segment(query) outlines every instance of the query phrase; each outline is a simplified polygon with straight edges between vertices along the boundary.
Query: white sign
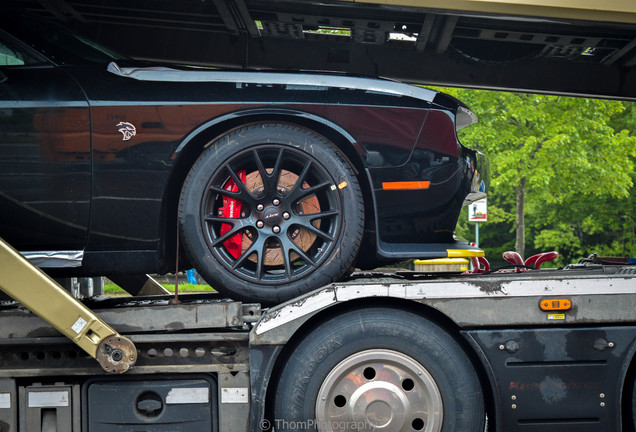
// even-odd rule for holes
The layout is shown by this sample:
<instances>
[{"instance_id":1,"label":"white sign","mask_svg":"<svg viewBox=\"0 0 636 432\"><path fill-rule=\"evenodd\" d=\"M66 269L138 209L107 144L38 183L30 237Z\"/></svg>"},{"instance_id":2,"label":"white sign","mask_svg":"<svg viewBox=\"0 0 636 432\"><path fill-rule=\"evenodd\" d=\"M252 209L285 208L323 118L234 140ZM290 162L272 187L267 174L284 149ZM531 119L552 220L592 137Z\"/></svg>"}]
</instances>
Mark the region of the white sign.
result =
<instances>
[{"instance_id":1,"label":"white sign","mask_svg":"<svg viewBox=\"0 0 636 432\"><path fill-rule=\"evenodd\" d=\"M78 334L80 334L87 324L86 320L80 316L72 326L71 329L77 333Z\"/></svg>"},{"instance_id":2,"label":"white sign","mask_svg":"<svg viewBox=\"0 0 636 432\"><path fill-rule=\"evenodd\" d=\"M35 408L60 407L65 407L69 406L69 391L57 391L37 392L33 391L28 394L28 407Z\"/></svg>"},{"instance_id":3,"label":"white sign","mask_svg":"<svg viewBox=\"0 0 636 432\"><path fill-rule=\"evenodd\" d=\"M11 407L11 394L9 393L0 393L0 408L3 409L10 409Z\"/></svg>"},{"instance_id":4,"label":"white sign","mask_svg":"<svg viewBox=\"0 0 636 432\"><path fill-rule=\"evenodd\" d=\"M241 404L249 402L248 391L248 387L238 387L236 388L222 388L221 399L222 404Z\"/></svg>"},{"instance_id":5,"label":"white sign","mask_svg":"<svg viewBox=\"0 0 636 432\"><path fill-rule=\"evenodd\" d=\"M199 387L195 388L172 388L166 397L166 404L200 404L209 403L209 389L206 387Z\"/></svg>"},{"instance_id":6,"label":"white sign","mask_svg":"<svg viewBox=\"0 0 636 432\"><path fill-rule=\"evenodd\" d=\"M483 222L487 221L487 199L483 198L474 202L469 205L468 220L470 222Z\"/></svg>"}]
</instances>

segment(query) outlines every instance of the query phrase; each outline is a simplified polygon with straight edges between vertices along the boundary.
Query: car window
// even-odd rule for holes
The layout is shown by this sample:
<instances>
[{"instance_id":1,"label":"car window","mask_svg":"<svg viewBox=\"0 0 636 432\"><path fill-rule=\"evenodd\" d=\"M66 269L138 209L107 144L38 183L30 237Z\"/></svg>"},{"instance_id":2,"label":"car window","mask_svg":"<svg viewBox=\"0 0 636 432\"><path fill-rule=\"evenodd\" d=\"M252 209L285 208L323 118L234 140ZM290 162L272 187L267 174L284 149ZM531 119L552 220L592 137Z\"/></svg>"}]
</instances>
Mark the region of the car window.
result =
<instances>
[{"instance_id":1,"label":"car window","mask_svg":"<svg viewBox=\"0 0 636 432\"><path fill-rule=\"evenodd\" d=\"M23 54L19 52L14 50L10 47L1 41L0 42L0 66L24 65L24 58Z\"/></svg>"},{"instance_id":2,"label":"car window","mask_svg":"<svg viewBox=\"0 0 636 432\"><path fill-rule=\"evenodd\" d=\"M15 11L11 13L0 14L0 46L4 40L11 40L21 47L39 55L40 61L44 59L59 65L66 64L107 64L115 60L124 60L126 57L94 42L72 29L48 20L44 20L21 11ZM24 61L24 64L29 64L29 59L22 58L18 55L9 61Z\"/></svg>"},{"instance_id":3,"label":"car window","mask_svg":"<svg viewBox=\"0 0 636 432\"><path fill-rule=\"evenodd\" d=\"M19 45L9 40L9 38L0 33L0 67L7 66L20 66L41 64L46 62L46 60L26 48Z\"/></svg>"},{"instance_id":4,"label":"car window","mask_svg":"<svg viewBox=\"0 0 636 432\"><path fill-rule=\"evenodd\" d=\"M114 60L121 60L125 57L88 39L73 31L57 24L35 19L26 20L18 19L11 21L3 21L0 17L0 24L4 30L24 43L46 58L58 64L85 64L90 63L107 64Z\"/></svg>"}]
</instances>

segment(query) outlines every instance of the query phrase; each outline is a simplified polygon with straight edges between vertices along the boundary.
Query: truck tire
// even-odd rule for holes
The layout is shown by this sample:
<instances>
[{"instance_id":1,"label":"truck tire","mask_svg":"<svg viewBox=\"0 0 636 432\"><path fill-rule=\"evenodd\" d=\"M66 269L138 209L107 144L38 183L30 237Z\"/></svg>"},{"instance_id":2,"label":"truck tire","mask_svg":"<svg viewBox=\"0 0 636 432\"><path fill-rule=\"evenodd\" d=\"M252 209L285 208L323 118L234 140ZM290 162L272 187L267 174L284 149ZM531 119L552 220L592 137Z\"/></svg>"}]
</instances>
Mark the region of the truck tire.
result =
<instances>
[{"instance_id":1,"label":"truck tire","mask_svg":"<svg viewBox=\"0 0 636 432\"><path fill-rule=\"evenodd\" d=\"M347 312L321 324L302 339L285 362L276 389L272 425L277 432L297 430L309 431L372 430L446 432L483 432L485 413L484 402L478 377L467 355L452 336L434 323L416 314L392 308L374 307Z\"/></svg>"},{"instance_id":2,"label":"truck tire","mask_svg":"<svg viewBox=\"0 0 636 432\"><path fill-rule=\"evenodd\" d=\"M259 302L265 305L277 304L342 278L354 262L362 237L364 222L364 209L361 191L353 170L343 153L329 141L307 129L280 123L260 123L235 129L212 142L200 156L187 177L182 190L179 215L181 235L189 260L206 281L221 293L236 300Z\"/></svg>"},{"instance_id":3,"label":"truck tire","mask_svg":"<svg viewBox=\"0 0 636 432\"><path fill-rule=\"evenodd\" d=\"M633 387L632 392L632 426L634 431L636 431L636 380L635 378L632 384Z\"/></svg>"}]
</instances>

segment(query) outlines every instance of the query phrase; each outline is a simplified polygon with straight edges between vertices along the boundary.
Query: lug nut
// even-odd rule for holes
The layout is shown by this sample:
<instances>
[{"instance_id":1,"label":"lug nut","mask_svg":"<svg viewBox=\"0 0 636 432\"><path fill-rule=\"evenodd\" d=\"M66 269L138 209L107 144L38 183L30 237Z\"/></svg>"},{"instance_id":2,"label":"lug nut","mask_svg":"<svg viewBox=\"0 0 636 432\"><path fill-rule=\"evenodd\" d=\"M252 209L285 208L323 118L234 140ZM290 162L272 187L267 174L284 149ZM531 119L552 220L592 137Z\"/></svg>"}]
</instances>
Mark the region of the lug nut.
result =
<instances>
[{"instance_id":1,"label":"lug nut","mask_svg":"<svg viewBox=\"0 0 636 432\"><path fill-rule=\"evenodd\" d=\"M118 362L122 360L123 358L123 354L121 350L114 350L111 354L111 358L114 362Z\"/></svg>"},{"instance_id":2,"label":"lug nut","mask_svg":"<svg viewBox=\"0 0 636 432\"><path fill-rule=\"evenodd\" d=\"M275 234L276 232L276 234L280 232L280 230L281 230L279 226L274 226L272 229Z\"/></svg>"},{"instance_id":3,"label":"lug nut","mask_svg":"<svg viewBox=\"0 0 636 432\"><path fill-rule=\"evenodd\" d=\"M259 219L256 223L256 225L258 228L262 228L264 226L264 222L260 220Z\"/></svg>"},{"instance_id":4,"label":"lug nut","mask_svg":"<svg viewBox=\"0 0 636 432\"><path fill-rule=\"evenodd\" d=\"M263 211L264 207L264 205L262 204L258 204L256 208L259 211Z\"/></svg>"},{"instance_id":5,"label":"lug nut","mask_svg":"<svg viewBox=\"0 0 636 432\"><path fill-rule=\"evenodd\" d=\"M290 213L286 212L285 211L282 215L285 220L289 219L290 217Z\"/></svg>"},{"instance_id":6,"label":"lug nut","mask_svg":"<svg viewBox=\"0 0 636 432\"><path fill-rule=\"evenodd\" d=\"M272 205L278 206L280 204L280 200L278 199L274 199L272 203L274 204Z\"/></svg>"}]
</instances>

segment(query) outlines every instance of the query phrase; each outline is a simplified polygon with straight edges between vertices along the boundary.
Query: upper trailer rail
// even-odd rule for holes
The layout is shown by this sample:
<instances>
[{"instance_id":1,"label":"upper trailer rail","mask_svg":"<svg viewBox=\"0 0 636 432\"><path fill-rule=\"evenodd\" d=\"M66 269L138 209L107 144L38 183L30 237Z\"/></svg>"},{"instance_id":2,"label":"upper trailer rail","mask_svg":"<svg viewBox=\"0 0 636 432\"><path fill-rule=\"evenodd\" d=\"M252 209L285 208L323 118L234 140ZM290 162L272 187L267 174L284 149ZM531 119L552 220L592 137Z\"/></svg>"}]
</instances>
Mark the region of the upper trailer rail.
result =
<instances>
[{"instance_id":1,"label":"upper trailer rail","mask_svg":"<svg viewBox=\"0 0 636 432\"><path fill-rule=\"evenodd\" d=\"M524 17L535 17L573 19L577 20L602 21L625 23L636 23L636 3L631 0L610 0L602 2L591 0L517 0L513 1L497 0L364 0L356 3L363 3L383 5L446 10L451 11L460 11L476 13L505 15L508 19L512 16ZM340 3L351 3L348 1L340 1Z\"/></svg>"}]
</instances>

